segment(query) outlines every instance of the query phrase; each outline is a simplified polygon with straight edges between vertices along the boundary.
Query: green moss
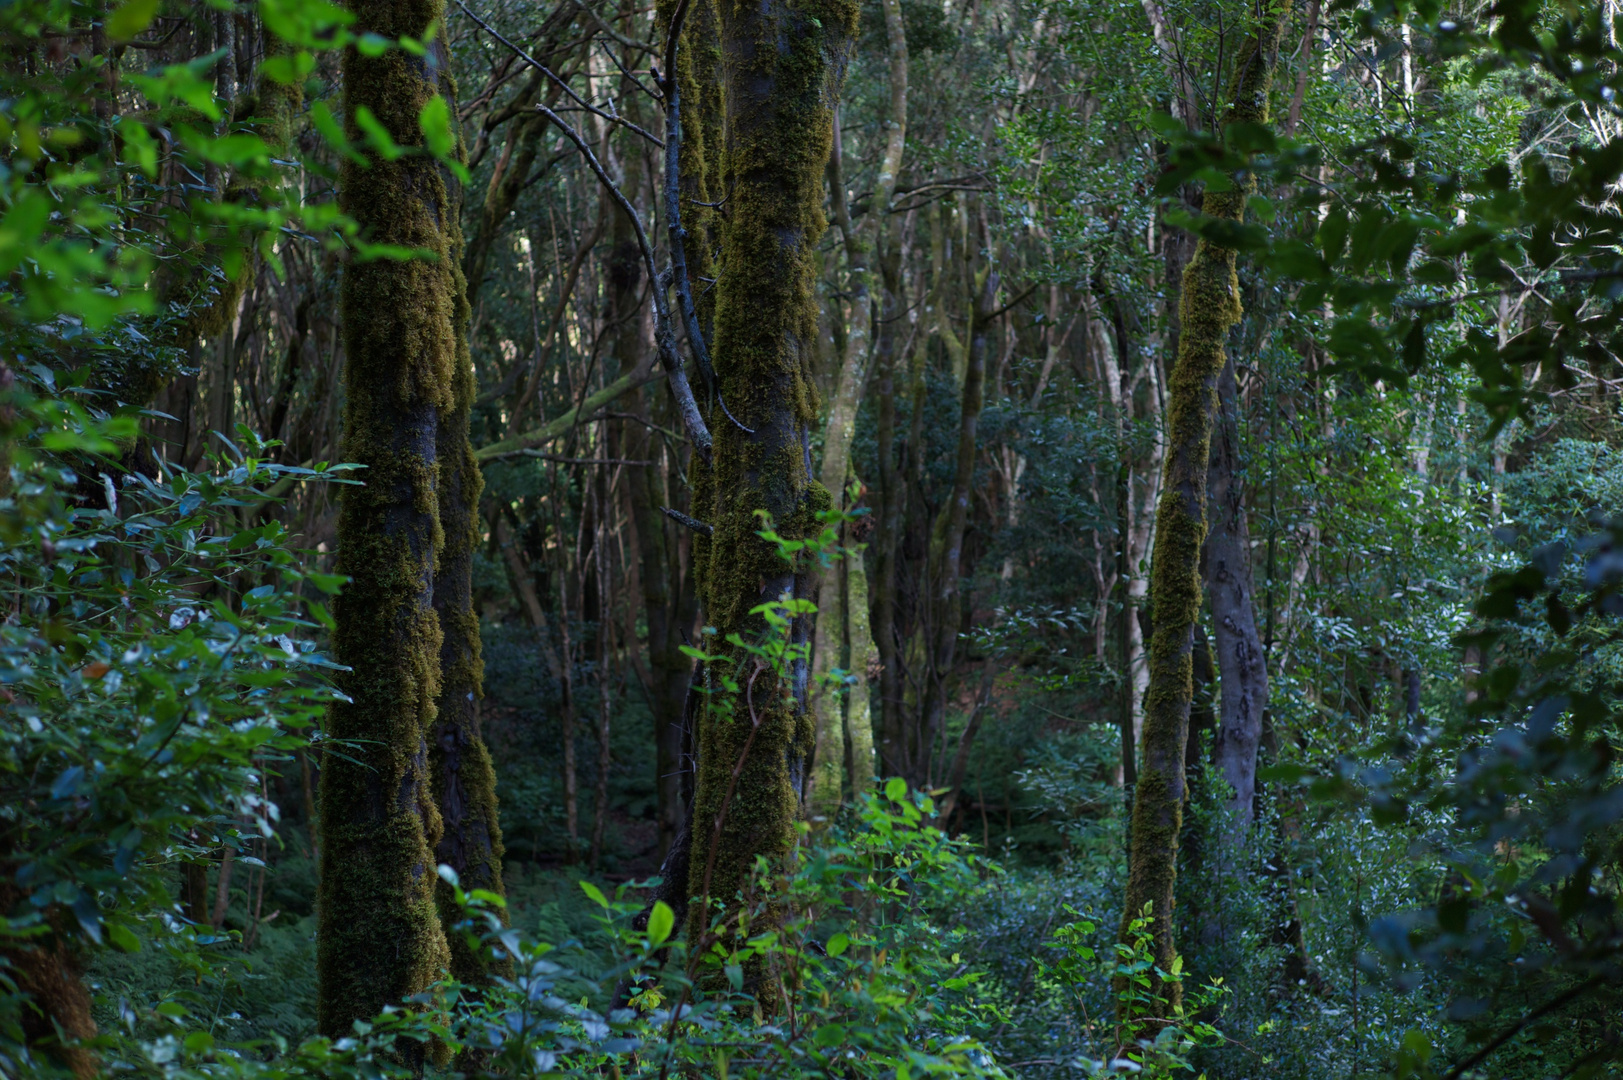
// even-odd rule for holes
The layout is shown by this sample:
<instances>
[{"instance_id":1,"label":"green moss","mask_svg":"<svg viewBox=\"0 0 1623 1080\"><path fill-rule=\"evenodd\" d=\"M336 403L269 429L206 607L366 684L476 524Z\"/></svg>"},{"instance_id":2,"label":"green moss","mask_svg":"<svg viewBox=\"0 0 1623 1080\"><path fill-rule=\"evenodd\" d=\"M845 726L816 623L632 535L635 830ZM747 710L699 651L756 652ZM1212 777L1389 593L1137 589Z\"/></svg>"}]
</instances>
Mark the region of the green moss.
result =
<instances>
[{"instance_id":1,"label":"green moss","mask_svg":"<svg viewBox=\"0 0 1623 1080\"><path fill-rule=\"evenodd\" d=\"M445 539L440 523L441 415L456 406L458 292L451 243L454 205L436 163L426 156L343 165L339 201L371 241L430 249L436 259L355 261L345 269L340 297L347 360L343 454L366 468L363 487L346 489L338 526L338 569L351 578L335 608L337 659L349 669L337 680L349 699L332 707L328 731L346 750L326 755L321 781L322 835L318 942L318 1025L325 1035L347 1035L352 1023L422 990L446 968L450 959L436 904L435 854L443 824L431 790L428 741L441 698L442 627L434 606L436 565ZM351 50L344 59L346 123L355 137L353 116L361 105L371 109L400 145L420 145L417 113L438 88L425 60L396 51L371 59ZM351 4L361 30L424 38L441 15L438 4L368 1ZM460 456L449 471L462 477Z\"/></svg>"}]
</instances>

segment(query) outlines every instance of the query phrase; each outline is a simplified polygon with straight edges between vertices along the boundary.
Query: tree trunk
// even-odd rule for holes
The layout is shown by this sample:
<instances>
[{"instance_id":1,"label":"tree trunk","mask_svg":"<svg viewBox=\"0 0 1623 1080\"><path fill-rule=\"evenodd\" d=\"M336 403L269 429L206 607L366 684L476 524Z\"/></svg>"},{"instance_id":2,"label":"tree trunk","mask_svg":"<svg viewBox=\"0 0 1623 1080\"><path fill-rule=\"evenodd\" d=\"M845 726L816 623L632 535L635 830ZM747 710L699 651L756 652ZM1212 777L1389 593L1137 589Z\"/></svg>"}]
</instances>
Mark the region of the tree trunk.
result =
<instances>
[{"instance_id":1,"label":"tree trunk","mask_svg":"<svg viewBox=\"0 0 1623 1080\"><path fill-rule=\"evenodd\" d=\"M948 499L937 516L932 529L925 580L927 592L922 604L924 617L920 631L926 651L922 673L918 734L910 781L919 786L934 784L933 749L943 728L963 608L962 558L978 448L978 425L984 401L987 346L999 284L999 274L988 266L972 311L965 374L963 381L954 485Z\"/></svg>"},{"instance_id":2,"label":"tree trunk","mask_svg":"<svg viewBox=\"0 0 1623 1080\"><path fill-rule=\"evenodd\" d=\"M792 7L783 0L748 6L723 1L719 13L725 128L723 182L727 208L715 312L715 364L722 394L738 423L713 410L714 468L697 471L694 506L713 526L713 535L696 535L693 552L708 623L718 631L710 650L737 664L731 672L744 692L711 694L697 722L698 765L689 892L701 898L689 915L689 946L700 955L711 924L711 897L733 911L758 856L784 868L793 849L804 765L815 735L806 707L809 671L804 661L793 661L782 682L726 641L731 634L758 641L768 628L752 608L785 598L809 597L811 568L790 566L758 534L757 510L766 511L781 536L804 539L819 528L814 514L831 506L830 493L812 479L809 434L816 415L813 367L818 315L813 276L816 243L822 228L822 176L832 140L832 106L855 29L856 7L842 0L825 0ZM806 642L810 626L803 616L792 621L791 641ZM770 993L756 970L745 981L759 992Z\"/></svg>"},{"instance_id":3,"label":"tree trunk","mask_svg":"<svg viewBox=\"0 0 1623 1080\"><path fill-rule=\"evenodd\" d=\"M439 466L438 513L444 541L434 582L433 605L443 637L439 651L440 689L430 749L430 772L434 797L444 828L434 856L455 871L464 890L480 889L504 896L502 859L504 855L493 766L481 735L478 699L482 697L483 663L479 621L472 597L473 556L480 543L478 511L484 481L469 438L471 410L477 387L467 338L471 309L461 267L460 186L446 169L440 175L452 197L448 248L454 296L455 361L450 406L441 413L436 441ZM503 963L495 972L455 927L463 918L447 882L435 886L440 915L451 956L450 974L464 984L482 985L509 968Z\"/></svg>"},{"instance_id":4,"label":"tree trunk","mask_svg":"<svg viewBox=\"0 0 1623 1080\"><path fill-rule=\"evenodd\" d=\"M1209 470L1211 526L1206 539L1207 582L1214 625L1215 652L1221 681L1220 718L1211 759L1230 787L1230 819L1226 824L1226 842L1236 849L1243 845L1254 817L1256 763L1268 693L1266 661L1256 619L1249 535L1238 465L1239 427L1237 386L1233 359L1226 356L1218 380ZM1224 866L1236 860L1237 850L1224 854Z\"/></svg>"},{"instance_id":5,"label":"tree trunk","mask_svg":"<svg viewBox=\"0 0 1623 1080\"><path fill-rule=\"evenodd\" d=\"M889 216L906 144L909 59L900 0L883 0L890 90L890 113L887 119L885 148L867 218L860 233L852 225L846 200L838 120L828 171L832 202L844 241L851 295L851 315L838 382L825 433L821 480L839 508L846 505L846 484L857 413L868 375L869 347L874 315L870 258L875 234L882 250L888 251L891 239ZM813 668L817 703L817 740L808 802L816 814L829 815L840 805L840 769L844 761L841 714L849 709L856 693L866 694L866 674L846 697L823 691L823 682L839 664L849 617L842 588L847 569L831 563L821 569L819 586L820 632ZM852 777L851 793L858 798L867 788L873 772L867 765L867 779L859 786ZM853 648L850 666L866 663ZM864 724L870 744L872 725ZM860 704L866 720L867 700Z\"/></svg>"},{"instance_id":6,"label":"tree trunk","mask_svg":"<svg viewBox=\"0 0 1623 1080\"><path fill-rule=\"evenodd\" d=\"M442 536L438 515L439 419L452 406L457 361L456 295L449 224L454 206L433 157L414 155L342 165L340 202L372 242L433 250L439 259L356 261L345 268L340 298L347 359L343 459L365 465L364 486L345 489L338 527L338 570L351 579L336 603L335 655L347 669L335 678L347 699L331 707L330 734L346 751L328 756L321 774L321 869L318 899L318 1028L332 1038L350 1034L352 1024L425 989L451 960L435 903L435 852L442 824L429 787L428 738L440 692L441 628L434 608L435 572ZM367 107L400 146L422 146L418 112L440 90L433 73L447 64L428 65L397 49L372 58L351 47L344 56L345 121L349 138L365 146L355 113ZM384 0L359 0L351 6L361 31L433 41L442 10L437 4L411 6Z\"/></svg>"},{"instance_id":7,"label":"tree trunk","mask_svg":"<svg viewBox=\"0 0 1623 1080\"><path fill-rule=\"evenodd\" d=\"M1177 955L1173 932L1174 891L1185 788L1184 754L1191 706L1193 629L1201 604L1200 555L1207 528L1206 511L1213 405L1218 377L1225 361L1225 335L1242 316L1234 251L1201 239L1181 278L1179 350L1167 394L1167 449L1155 531L1150 590L1154 621L1149 649L1149 683L1142 736L1141 767L1134 799L1129 871L1121 933L1126 941L1129 922L1149 908L1153 918L1155 962L1160 970L1170 971ZM1231 108L1223 124L1267 122L1268 97L1280 34L1290 11L1288 1L1272 8L1243 46L1237 58ZM1254 182L1237 179L1231 191L1204 193L1203 210L1209 216L1240 222ZM1181 1001L1181 986L1152 973L1149 991L1175 1005Z\"/></svg>"},{"instance_id":8,"label":"tree trunk","mask_svg":"<svg viewBox=\"0 0 1623 1080\"><path fill-rule=\"evenodd\" d=\"M869 589L864 553L858 550L845 559L845 607L851 684L846 705L846 731L847 773L853 799L858 801L873 788L875 776L874 735L872 726L869 672L877 660L870 626Z\"/></svg>"}]
</instances>

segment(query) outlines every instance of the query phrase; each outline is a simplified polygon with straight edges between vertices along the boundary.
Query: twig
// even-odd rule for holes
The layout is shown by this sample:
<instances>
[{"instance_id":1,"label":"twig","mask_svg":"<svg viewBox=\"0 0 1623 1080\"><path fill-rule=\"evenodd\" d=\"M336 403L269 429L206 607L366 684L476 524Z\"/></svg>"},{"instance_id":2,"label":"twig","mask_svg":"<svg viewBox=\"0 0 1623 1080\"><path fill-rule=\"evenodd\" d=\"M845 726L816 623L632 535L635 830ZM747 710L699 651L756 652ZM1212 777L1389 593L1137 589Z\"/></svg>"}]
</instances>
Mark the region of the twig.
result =
<instances>
[{"instance_id":1,"label":"twig","mask_svg":"<svg viewBox=\"0 0 1623 1080\"><path fill-rule=\"evenodd\" d=\"M714 526L699 520L672 508L662 507L661 511L676 522L694 531L706 536L711 536L714 532Z\"/></svg>"},{"instance_id":2,"label":"twig","mask_svg":"<svg viewBox=\"0 0 1623 1080\"><path fill-rule=\"evenodd\" d=\"M612 465L653 466L655 462L648 460L638 460L615 458L586 458L555 455L532 449L520 449L493 455L485 460L497 461L515 457L529 457L558 463L580 465Z\"/></svg>"},{"instance_id":3,"label":"twig","mask_svg":"<svg viewBox=\"0 0 1623 1080\"><path fill-rule=\"evenodd\" d=\"M1007 303L980 318L988 322L1003 315L1022 302L1035 292L1038 287L1037 283L1033 283L1013 299Z\"/></svg>"},{"instance_id":4,"label":"twig","mask_svg":"<svg viewBox=\"0 0 1623 1080\"><path fill-rule=\"evenodd\" d=\"M1448 1073L1444 1080L1457 1080L1534 1022L1574 1000L1602 983L1604 978L1598 975L1567 990L1516 1021L1496 1036L1480 1049L1463 1060Z\"/></svg>"},{"instance_id":5,"label":"twig","mask_svg":"<svg viewBox=\"0 0 1623 1080\"><path fill-rule=\"evenodd\" d=\"M516 55L558 85L577 105L610 123L625 127L657 145L664 145L659 138L633 122L593 106L572 89L565 80L504 36L472 11L462 0L457 0L457 4L470 19L512 51ZM544 106L539 106L546 114L552 112Z\"/></svg>"}]
</instances>

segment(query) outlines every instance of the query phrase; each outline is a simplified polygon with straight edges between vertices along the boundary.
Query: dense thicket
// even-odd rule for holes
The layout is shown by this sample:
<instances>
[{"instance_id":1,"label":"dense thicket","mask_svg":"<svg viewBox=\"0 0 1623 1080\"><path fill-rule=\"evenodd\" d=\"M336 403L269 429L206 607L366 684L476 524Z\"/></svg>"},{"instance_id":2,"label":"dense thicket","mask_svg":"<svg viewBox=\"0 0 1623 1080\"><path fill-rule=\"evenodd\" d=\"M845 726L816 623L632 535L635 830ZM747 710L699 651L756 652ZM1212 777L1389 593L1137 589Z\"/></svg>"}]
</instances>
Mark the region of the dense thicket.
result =
<instances>
[{"instance_id":1,"label":"dense thicket","mask_svg":"<svg viewBox=\"0 0 1623 1080\"><path fill-rule=\"evenodd\" d=\"M1623 461L1619 360L1620 46L1614 5L1051 0L667 0L639 3L12 0L0 10L0 843L0 1071L9 1075L1083 1075L1601 1077L1623 1068L1618 632Z\"/></svg>"}]
</instances>

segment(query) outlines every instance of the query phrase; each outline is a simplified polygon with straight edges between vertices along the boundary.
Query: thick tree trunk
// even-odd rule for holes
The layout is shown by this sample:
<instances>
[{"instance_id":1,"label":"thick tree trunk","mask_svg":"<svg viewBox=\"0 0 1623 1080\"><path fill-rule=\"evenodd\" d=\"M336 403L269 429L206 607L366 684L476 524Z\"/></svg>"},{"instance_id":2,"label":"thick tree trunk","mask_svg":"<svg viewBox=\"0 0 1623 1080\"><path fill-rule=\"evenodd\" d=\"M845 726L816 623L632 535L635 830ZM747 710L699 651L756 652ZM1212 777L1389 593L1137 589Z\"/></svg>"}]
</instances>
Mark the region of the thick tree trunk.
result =
<instances>
[{"instance_id":1,"label":"thick tree trunk","mask_svg":"<svg viewBox=\"0 0 1623 1080\"><path fill-rule=\"evenodd\" d=\"M1243 845L1254 815L1256 765L1268 692L1266 663L1256 619L1249 535L1238 464L1239 429L1237 388L1233 358L1226 356L1218 380L1209 470L1211 525L1206 541L1207 577L1214 627L1215 650L1221 685L1220 718L1212 753L1213 762L1232 790L1226 842L1236 848Z\"/></svg>"},{"instance_id":2,"label":"thick tree trunk","mask_svg":"<svg viewBox=\"0 0 1623 1080\"><path fill-rule=\"evenodd\" d=\"M351 579L336 603L335 654L346 669L336 680L348 699L332 706L329 733L346 751L328 756L321 777L321 865L317 951L319 1031L334 1038L350 1034L351 1024L424 990L451 960L435 903L435 852L442 825L430 788L428 740L440 693L441 628L434 606L436 564L443 539L439 519L440 417L455 404L457 292L449 227L454 205L433 158L417 155L342 165L340 202L372 242L433 250L439 259L356 261L345 269L340 300L347 357L343 459L365 465L364 486L346 489L338 526L338 569ZM344 55L345 117L350 139L365 144L354 116L367 107L399 146L422 146L418 112L439 91L434 66L396 49L371 58L352 48ZM441 6L359 0L351 5L360 31L430 40L439 26Z\"/></svg>"},{"instance_id":3,"label":"thick tree trunk","mask_svg":"<svg viewBox=\"0 0 1623 1080\"><path fill-rule=\"evenodd\" d=\"M1213 402L1224 361L1226 334L1242 315L1234 251L1201 239L1182 277L1177 361L1167 387L1167 447L1152 557L1150 593L1154 613L1139 776L1134 799L1129 871L1122 929L1124 940L1129 922L1148 907L1153 917L1155 959L1159 970L1170 971L1177 954L1173 934L1174 889L1185 791L1184 757L1192 694L1192 632L1201 604L1200 555L1207 531L1206 512ZM1289 12L1289 2L1273 7L1246 41L1236 61L1231 108L1223 123L1265 123L1278 41ZM1237 181L1229 192L1206 192L1202 207L1207 216L1243 221L1245 201L1255 184ZM1149 991L1177 1005L1182 986L1153 975Z\"/></svg>"},{"instance_id":4,"label":"thick tree trunk","mask_svg":"<svg viewBox=\"0 0 1623 1080\"><path fill-rule=\"evenodd\" d=\"M733 911L758 856L783 867L793 849L804 765L815 735L806 707L809 671L804 661L795 661L782 682L725 640L731 633L759 640L768 628L751 610L762 603L810 595L811 567L791 567L760 537L757 510L767 511L780 535L804 538L819 528L815 514L831 506L830 494L812 479L809 432L817 414L812 369L817 330L813 269L822 220L822 177L832 138L832 106L855 27L856 7L844 0L823 0L793 7L782 0L751 6L722 0L719 16L725 111L723 189L727 204L715 314L715 368L736 423L714 412L715 468L697 472L695 511L713 524L713 534L695 536L694 555L707 622L719 632L709 649L735 662L739 694L712 694L697 722L698 766L689 893L700 898L689 916L689 944L698 953L710 930L712 897ZM805 642L810 628L802 616L790 628L792 641ZM748 980L765 994L757 971Z\"/></svg>"}]
</instances>

